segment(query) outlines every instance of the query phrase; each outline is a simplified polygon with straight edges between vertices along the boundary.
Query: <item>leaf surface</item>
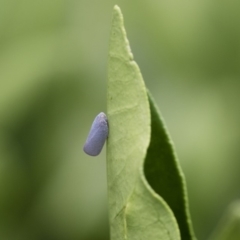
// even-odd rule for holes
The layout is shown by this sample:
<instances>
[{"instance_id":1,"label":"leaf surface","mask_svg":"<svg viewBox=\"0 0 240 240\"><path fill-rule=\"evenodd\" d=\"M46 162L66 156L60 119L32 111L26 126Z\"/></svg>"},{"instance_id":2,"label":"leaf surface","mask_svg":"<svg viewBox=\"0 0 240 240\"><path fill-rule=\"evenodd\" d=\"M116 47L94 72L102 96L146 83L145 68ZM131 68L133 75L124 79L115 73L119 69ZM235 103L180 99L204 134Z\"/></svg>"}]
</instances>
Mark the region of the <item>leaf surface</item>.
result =
<instances>
[{"instance_id":1,"label":"leaf surface","mask_svg":"<svg viewBox=\"0 0 240 240\"><path fill-rule=\"evenodd\" d=\"M177 220L185 222L181 225L183 229L184 236L191 236L191 229L188 220L184 195L185 191L183 187L182 175L179 171L172 148L152 100L148 95L140 70L133 58L127 38L123 23L123 18L119 7L114 7L110 40L108 70L107 113L109 124L109 135L107 143L107 165L108 181L109 209L111 240L133 239L140 240L150 239L179 240L182 229L179 229ZM167 186L159 191L156 185L161 181L169 180L172 174L174 181L162 183L161 186ZM156 168L156 172L153 171L158 164L167 168ZM174 185L178 189L176 195L175 190L169 189ZM165 140L157 140L163 136ZM163 146L156 147L163 142ZM164 178L160 176L164 171ZM179 210L176 206L179 201ZM165 161L165 163L159 163L159 161ZM194 239L190 237L182 239ZM171 162L168 166L169 158Z\"/></svg>"},{"instance_id":2,"label":"leaf surface","mask_svg":"<svg viewBox=\"0 0 240 240\"><path fill-rule=\"evenodd\" d=\"M149 92L149 100L151 112L151 139L147 154L144 165L144 171L146 178L148 182L155 192L161 196L167 203L173 212L177 220L180 229L181 235L181 239L188 240L195 239L194 234L191 223L188 207L187 192L186 188L185 179L179 164L173 148L173 144L170 139L168 135L167 130L154 102Z\"/></svg>"}]
</instances>

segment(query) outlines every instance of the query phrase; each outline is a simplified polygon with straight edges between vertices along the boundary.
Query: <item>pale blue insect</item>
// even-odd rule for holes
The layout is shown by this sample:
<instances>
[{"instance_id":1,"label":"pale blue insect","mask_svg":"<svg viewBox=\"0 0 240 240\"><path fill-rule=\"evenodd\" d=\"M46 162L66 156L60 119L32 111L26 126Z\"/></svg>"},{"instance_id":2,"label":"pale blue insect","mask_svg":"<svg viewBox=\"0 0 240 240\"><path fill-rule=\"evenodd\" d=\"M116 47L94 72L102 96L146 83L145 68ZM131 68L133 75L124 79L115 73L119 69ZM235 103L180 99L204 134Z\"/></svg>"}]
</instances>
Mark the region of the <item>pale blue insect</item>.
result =
<instances>
[{"instance_id":1,"label":"pale blue insect","mask_svg":"<svg viewBox=\"0 0 240 240\"><path fill-rule=\"evenodd\" d=\"M91 156L97 156L101 151L104 145L105 141L108 136L108 123L106 115L102 112L97 115L92 124L90 131L83 149L85 153Z\"/></svg>"}]
</instances>

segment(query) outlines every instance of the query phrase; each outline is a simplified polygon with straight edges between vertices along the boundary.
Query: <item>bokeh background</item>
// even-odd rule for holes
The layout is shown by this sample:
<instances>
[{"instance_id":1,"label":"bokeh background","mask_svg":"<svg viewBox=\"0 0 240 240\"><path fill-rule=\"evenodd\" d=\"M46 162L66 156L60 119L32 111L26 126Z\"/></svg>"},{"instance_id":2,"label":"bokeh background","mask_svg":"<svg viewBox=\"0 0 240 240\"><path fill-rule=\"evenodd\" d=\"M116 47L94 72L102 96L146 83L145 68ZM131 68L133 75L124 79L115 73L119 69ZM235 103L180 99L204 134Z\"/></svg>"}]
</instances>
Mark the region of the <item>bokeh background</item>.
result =
<instances>
[{"instance_id":1,"label":"bokeh background","mask_svg":"<svg viewBox=\"0 0 240 240\"><path fill-rule=\"evenodd\" d=\"M240 2L208 0L199 1L117 0L0 0L0 240L109 240L108 225L105 150L99 157L91 158L81 151L93 119L99 112L106 110L107 55L112 9L115 4L119 5L123 11L127 33L135 59L140 67L147 86L152 93L162 113L176 147L179 158L187 180L190 208L195 231L199 240L206 239L215 227L219 219L229 204L240 197L240 146L240 107L240 27Z\"/></svg>"}]
</instances>

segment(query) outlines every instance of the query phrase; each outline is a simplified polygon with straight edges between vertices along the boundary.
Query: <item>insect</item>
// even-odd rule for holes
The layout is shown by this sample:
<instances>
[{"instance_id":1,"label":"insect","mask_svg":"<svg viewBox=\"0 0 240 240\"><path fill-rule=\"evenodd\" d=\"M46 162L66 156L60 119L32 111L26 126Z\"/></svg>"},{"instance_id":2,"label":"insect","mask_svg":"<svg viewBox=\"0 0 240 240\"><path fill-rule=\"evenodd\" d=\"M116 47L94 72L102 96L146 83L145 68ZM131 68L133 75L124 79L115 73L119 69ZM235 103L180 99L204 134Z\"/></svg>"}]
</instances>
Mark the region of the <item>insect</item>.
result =
<instances>
[{"instance_id":1,"label":"insect","mask_svg":"<svg viewBox=\"0 0 240 240\"><path fill-rule=\"evenodd\" d=\"M108 128L108 122L106 114L102 112L97 115L92 124L90 131L83 149L85 153L91 156L95 156L99 155L104 145L105 141L108 136L109 129Z\"/></svg>"}]
</instances>

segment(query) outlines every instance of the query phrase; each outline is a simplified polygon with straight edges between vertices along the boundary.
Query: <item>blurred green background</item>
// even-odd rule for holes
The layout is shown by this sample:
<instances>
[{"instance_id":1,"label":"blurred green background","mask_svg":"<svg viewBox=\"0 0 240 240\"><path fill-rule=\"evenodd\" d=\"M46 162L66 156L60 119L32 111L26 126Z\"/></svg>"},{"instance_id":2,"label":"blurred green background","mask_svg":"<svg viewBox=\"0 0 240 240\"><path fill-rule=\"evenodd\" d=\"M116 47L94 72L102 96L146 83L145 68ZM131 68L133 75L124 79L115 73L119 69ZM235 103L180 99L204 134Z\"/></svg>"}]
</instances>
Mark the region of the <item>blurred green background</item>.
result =
<instances>
[{"instance_id":1,"label":"blurred green background","mask_svg":"<svg viewBox=\"0 0 240 240\"><path fill-rule=\"evenodd\" d=\"M221 2L214 0L193 1L121 0L117 1L103 0L0 0L0 240L109 240L108 228L105 151L98 157L92 158L82 153L82 147L93 119L101 111L106 111L107 55L112 9L116 3L120 6L124 15L126 28L135 59L140 67L147 86L152 93L162 113L176 147L180 161L186 176L192 217L196 234L199 240L206 239L214 228L225 209L233 201L240 197L240 147L240 123L240 27L240 2Z\"/></svg>"}]
</instances>

